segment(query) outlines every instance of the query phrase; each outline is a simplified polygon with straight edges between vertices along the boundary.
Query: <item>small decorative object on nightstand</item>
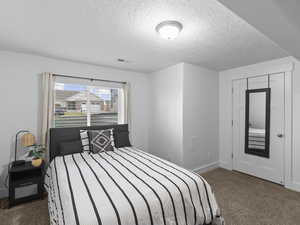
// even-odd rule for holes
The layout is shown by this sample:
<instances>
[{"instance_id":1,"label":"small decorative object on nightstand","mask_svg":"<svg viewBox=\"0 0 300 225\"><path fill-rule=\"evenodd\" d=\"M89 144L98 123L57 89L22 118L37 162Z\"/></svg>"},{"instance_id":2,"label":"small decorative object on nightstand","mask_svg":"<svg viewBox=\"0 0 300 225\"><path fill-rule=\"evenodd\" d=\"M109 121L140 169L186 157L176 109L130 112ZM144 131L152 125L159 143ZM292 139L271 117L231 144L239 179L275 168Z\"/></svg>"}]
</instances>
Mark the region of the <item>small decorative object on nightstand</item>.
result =
<instances>
[{"instance_id":1,"label":"small decorative object on nightstand","mask_svg":"<svg viewBox=\"0 0 300 225\"><path fill-rule=\"evenodd\" d=\"M43 158L45 150L45 147L43 145L39 145L35 144L34 145L27 147L28 151L28 153L27 157L32 157L32 165L35 167L39 167L43 162Z\"/></svg>"},{"instance_id":2,"label":"small decorative object on nightstand","mask_svg":"<svg viewBox=\"0 0 300 225\"><path fill-rule=\"evenodd\" d=\"M26 162L26 163L9 168L9 207L13 206L19 203L26 202L35 199L42 199L43 193L43 184L44 166L44 162L38 167L34 167L31 162Z\"/></svg>"}]
</instances>

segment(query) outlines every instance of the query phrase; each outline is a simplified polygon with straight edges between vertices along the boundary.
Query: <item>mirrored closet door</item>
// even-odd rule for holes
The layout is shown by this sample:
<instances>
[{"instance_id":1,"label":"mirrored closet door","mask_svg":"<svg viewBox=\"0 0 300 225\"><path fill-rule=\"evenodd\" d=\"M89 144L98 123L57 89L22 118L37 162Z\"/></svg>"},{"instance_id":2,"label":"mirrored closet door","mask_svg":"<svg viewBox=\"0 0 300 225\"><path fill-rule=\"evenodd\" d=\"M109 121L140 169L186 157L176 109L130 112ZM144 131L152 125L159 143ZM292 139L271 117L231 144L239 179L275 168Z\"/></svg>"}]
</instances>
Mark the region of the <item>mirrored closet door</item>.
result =
<instances>
[{"instance_id":1,"label":"mirrored closet door","mask_svg":"<svg viewBox=\"0 0 300 225\"><path fill-rule=\"evenodd\" d=\"M265 179L278 183L283 183L284 137L283 131L284 131L284 73L268 75L233 81L233 91L232 95L233 105L232 113L233 117L233 169Z\"/></svg>"}]
</instances>

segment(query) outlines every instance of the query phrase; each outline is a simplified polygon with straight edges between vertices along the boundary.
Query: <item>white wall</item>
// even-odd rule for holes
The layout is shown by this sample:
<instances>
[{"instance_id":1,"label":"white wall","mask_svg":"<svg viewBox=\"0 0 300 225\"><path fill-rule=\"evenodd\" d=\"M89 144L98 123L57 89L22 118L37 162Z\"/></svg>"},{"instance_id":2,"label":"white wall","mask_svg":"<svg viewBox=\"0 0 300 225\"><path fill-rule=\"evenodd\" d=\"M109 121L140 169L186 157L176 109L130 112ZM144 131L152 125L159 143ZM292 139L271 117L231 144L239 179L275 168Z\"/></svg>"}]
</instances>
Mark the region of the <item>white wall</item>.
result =
<instances>
[{"instance_id":1,"label":"white wall","mask_svg":"<svg viewBox=\"0 0 300 225\"><path fill-rule=\"evenodd\" d=\"M154 154L183 166L189 169L197 169L217 164L218 160L218 73L193 65L185 63L181 63L150 75L151 82L149 95L151 104L151 110L149 140L149 151Z\"/></svg>"},{"instance_id":2,"label":"white wall","mask_svg":"<svg viewBox=\"0 0 300 225\"><path fill-rule=\"evenodd\" d=\"M149 151L154 154L163 158L171 161L180 165L182 164L182 138L183 134L182 125L182 102L183 88L182 84L183 80L183 64L182 63L167 68L151 74L150 80L149 97L150 104L149 135Z\"/></svg>"},{"instance_id":3,"label":"white wall","mask_svg":"<svg viewBox=\"0 0 300 225\"><path fill-rule=\"evenodd\" d=\"M193 169L200 168L205 165L205 166L218 163L218 110L219 105L218 98L218 73L201 67L185 63L184 62L183 101L183 163L186 168Z\"/></svg>"},{"instance_id":4,"label":"white wall","mask_svg":"<svg viewBox=\"0 0 300 225\"><path fill-rule=\"evenodd\" d=\"M285 176L287 187L300 191L300 168L300 151L297 150L300 149L300 74L300 62L296 59L292 57L283 58L247 66L229 70L223 71L219 73L219 140L220 162L221 166L228 169L232 169L232 161L231 157L232 149L231 121L232 117L232 110L231 108L232 104L231 95L232 80L235 79L243 78L271 73L288 71L292 70L292 79L293 79L291 91L293 96L292 99L292 130L291 128L292 136L292 152L293 159L286 158Z\"/></svg>"},{"instance_id":5,"label":"white wall","mask_svg":"<svg viewBox=\"0 0 300 225\"><path fill-rule=\"evenodd\" d=\"M122 81L129 81L131 85L132 140L133 144L147 151L148 147L148 79L146 74L119 70L110 68L77 63L24 54L0 51L0 125L0 171L3 181L4 173L7 169L7 165L9 162L14 146L13 142L15 133L20 129L29 129L36 135L39 124L40 113L39 104L40 98L39 81L39 77L42 72L52 72L60 74L66 74L99 78ZM3 189L3 183L0 179L0 196Z\"/></svg>"}]
</instances>

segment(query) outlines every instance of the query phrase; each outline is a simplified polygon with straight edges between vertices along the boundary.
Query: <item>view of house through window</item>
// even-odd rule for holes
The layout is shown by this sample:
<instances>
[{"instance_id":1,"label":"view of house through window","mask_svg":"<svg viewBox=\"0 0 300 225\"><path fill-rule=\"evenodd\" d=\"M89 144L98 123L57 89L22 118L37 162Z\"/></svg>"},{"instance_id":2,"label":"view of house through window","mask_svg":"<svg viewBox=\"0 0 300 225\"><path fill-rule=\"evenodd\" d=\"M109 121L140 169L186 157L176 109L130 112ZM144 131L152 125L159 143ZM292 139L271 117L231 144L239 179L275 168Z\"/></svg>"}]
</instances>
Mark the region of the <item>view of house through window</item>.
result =
<instances>
[{"instance_id":1,"label":"view of house through window","mask_svg":"<svg viewBox=\"0 0 300 225\"><path fill-rule=\"evenodd\" d=\"M55 85L55 100L54 127L69 127L90 126L114 124L118 124L119 100L119 88L112 88L91 86L79 84L60 83L56 82Z\"/></svg>"}]
</instances>

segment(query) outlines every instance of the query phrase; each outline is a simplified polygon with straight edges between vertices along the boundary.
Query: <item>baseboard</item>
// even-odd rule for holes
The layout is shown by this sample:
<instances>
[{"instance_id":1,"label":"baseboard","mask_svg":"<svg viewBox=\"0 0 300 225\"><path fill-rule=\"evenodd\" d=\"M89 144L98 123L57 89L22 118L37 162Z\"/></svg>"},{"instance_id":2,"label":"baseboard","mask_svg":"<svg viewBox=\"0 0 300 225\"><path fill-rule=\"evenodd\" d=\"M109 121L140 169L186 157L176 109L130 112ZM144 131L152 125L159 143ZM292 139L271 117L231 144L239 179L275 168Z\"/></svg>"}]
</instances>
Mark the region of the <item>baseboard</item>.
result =
<instances>
[{"instance_id":1,"label":"baseboard","mask_svg":"<svg viewBox=\"0 0 300 225\"><path fill-rule=\"evenodd\" d=\"M220 161L219 166L224 169L231 170L232 170L232 165L226 162L222 161Z\"/></svg>"},{"instance_id":2,"label":"baseboard","mask_svg":"<svg viewBox=\"0 0 300 225\"><path fill-rule=\"evenodd\" d=\"M297 182L293 183L290 183L285 185L286 188L294 191L300 192L300 183L295 183Z\"/></svg>"},{"instance_id":3,"label":"baseboard","mask_svg":"<svg viewBox=\"0 0 300 225\"><path fill-rule=\"evenodd\" d=\"M214 163L210 163L194 169L191 171L198 173L203 173L219 167L219 162L212 162Z\"/></svg>"},{"instance_id":4,"label":"baseboard","mask_svg":"<svg viewBox=\"0 0 300 225\"><path fill-rule=\"evenodd\" d=\"M7 198L8 196L8 190L5 188L0 188L0 199Z\"/></svg>"}]
</instances>

